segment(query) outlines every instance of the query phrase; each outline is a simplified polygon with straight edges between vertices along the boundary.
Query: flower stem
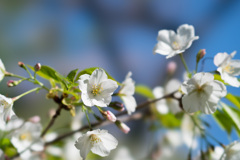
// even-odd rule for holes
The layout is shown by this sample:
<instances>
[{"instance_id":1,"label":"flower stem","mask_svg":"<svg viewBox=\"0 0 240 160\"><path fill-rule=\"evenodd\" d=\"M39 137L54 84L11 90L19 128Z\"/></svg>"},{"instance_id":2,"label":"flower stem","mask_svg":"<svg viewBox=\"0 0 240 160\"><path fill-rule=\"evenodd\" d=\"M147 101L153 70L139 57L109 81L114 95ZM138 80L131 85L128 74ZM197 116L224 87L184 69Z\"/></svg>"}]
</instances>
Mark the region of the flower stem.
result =
<instances>
[{"instance_id":1,"label":"flower stem","mask_svg":"<svg viewBox=\"0 0 240 160\"><path fill-rule=\"evenodd\" d=\"M89 125L89 129L92 130L91 121L90 123L89 117L86 109L85 111L84 109L86 117Z\"/></svg>"},{"instance_id":2,"label":"flower stem","mask_svg":"<svg viewBox=\"0 0 240 160\"><path fill-rule=\"evenodd\" d=\"M179 54L182 62L184 66L184 67L188 74L190 73L187 65L184 58L182 53L180 54Z\"/></svg>"},{"instance_id":3,"label":"flower stem","mask_svg":"<svg viewBox=\"0 0 240 160\"><path fill-rule=\"evenodd\" d=\"M28 94L39 90L43 87L38 87L33 89L32 89L17 96L11 99L13 99L13 101L15 101Z\"/></svg>"}]
</instances>

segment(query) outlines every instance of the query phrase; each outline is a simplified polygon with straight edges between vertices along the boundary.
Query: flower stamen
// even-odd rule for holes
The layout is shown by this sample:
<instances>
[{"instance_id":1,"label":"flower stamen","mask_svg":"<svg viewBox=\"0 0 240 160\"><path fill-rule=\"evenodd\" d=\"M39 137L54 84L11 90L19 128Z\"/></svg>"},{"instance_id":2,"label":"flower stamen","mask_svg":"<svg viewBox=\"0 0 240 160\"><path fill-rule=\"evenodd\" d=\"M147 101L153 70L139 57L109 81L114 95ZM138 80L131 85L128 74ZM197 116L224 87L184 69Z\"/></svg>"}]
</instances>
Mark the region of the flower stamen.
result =
<instances>
[{"instance_id":1,"label":"flower stamen","mask_svg":"<svg viewBox=\"0 0 240 160\"><path fill-rule=\"evenodd\" d=\"M95 83L92 87L92 93L94 96L98 95L102 92L103 88L99 85L95 85Z\"/></svg>"},{"instance_id":2,"label":"flower stamen","mask_svg":"<svg viewBox=\"0 0 240 160\"><path fill-rule=\"evenodd\" d=\"M232 73L234 72L234 67L230 66L230 64L229 64L224 67L223 68L224 71L231 74Z\"/></svg>"},{"instance_id":3,"label":"flower stamen","mask_svg":"<svg viewBox=\"0 0 240 160\"><path fill-rule=\"evenodd\" d=\"M175 40L172 44L172 48L175 50L179 50L180 48L180 46L178 42L176 41Z\"/></svg>"},{"instance_id":4,"label":"flower stamen","mask_svg":"<svg viewBox=\"0 0 240 160\"><path fill-rule=\"evenodd\" d=\"M95 134L93 134L90 136L91 144L91 145L98 144L96 143L102 142L100 138Z\"/></svg>"}]
</instances>

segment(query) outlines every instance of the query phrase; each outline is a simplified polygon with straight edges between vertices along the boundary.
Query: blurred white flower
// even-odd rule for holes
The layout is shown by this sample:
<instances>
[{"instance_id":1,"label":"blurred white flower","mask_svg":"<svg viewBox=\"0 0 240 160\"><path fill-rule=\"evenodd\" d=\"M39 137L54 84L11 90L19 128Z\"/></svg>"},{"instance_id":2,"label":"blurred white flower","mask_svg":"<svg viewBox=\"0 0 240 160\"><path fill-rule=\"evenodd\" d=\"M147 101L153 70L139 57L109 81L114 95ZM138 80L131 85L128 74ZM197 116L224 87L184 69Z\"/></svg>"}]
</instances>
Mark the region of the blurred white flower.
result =
<instances>
[{"instance_id":1,"label":"blurred white flower","mask_svg":"<svg viewBox=\"0 0 240 160\"><path fill-rule=\"evenodd\" d=\"M167 99L163 99L156 102L156 107L159 113L164 114L166 114L170 111L175 114L176 113L181 111L179 104L179 103L176 99L170 98L165 98ZM155 97L156 98L160 98L166 95L173 93L173 92L178 90L181 85L180 81L177 80L177 79L173 79L169 81L168 82L164 88L159 86L158 86L153 89L153 93Z\"/></svg>"},{"instance_id":2,"label":"blurred white flower","mask_svg":"<svg viewBox=\"0 0 240 160\"><path fill-rule=\"evenodd\" d=\"M0 160L5 160L4 152L0 149Z\"/></svg>"},{"instance_id":3,"label":"blurred white flower","mask_svg":"<svg viewBox=\"0 0 240 160\"><path fill-rule=\"evenodd\" d=\"M93 153L103 157L108 156L111 150L115 149L118 144L118 142L116 138L115 138L110 134L109 134L107 130L103 130L97 129L98 130L89 131L85 134L79 137L75 144L75 147L80 150L80 154L83 159L85 160L89 151L92 151Z\"/></svg>"},{"instance_id":4,"label":"blurred white flower","mask_svg":"<svg viewBox=\"0 0 240 160\"><path fill-rule=\"evenodd\" d=\"M232 59L236 53L235 51L230 54L230 55L225 52L223 53L218 53L214 58L214 64L218 67L217 70L220 73L221 77L224 81L225 82L232 86L237 87L239 87L240 86L240 82L238 80L235 76L239 76L240 74L240 60L232 60Z\"/></svg>"},{"instance_id":5,"label":"blurred white flower","mask_svg":"<svg viewBox=\"0 0 240 160\"><path fill-rule=\"evenodd\" d=\"M10 98L5 97L5 96L0 94L0 125L6 124L4 123L11 119L12 116L16 114L14 113L12 108L13 104L13 100Z\"/></svg>"},{"instance_id":6,"label":"blurred white flower","mask_svg":"<svg viewBox=\"0 0 240 160\"><path fill-rule=\"evenodd\" d=\"M181 85L181 89L184 94L183 98L182 99L183 107L186 112L191 113L195 112L199 110L206 114L211 114L215 112L217 107L217 104L222 97L226 96L227 93L225 85L222 82L215 80L213 75L209 73L200 72L200 73L195 74L192 78L186 81Z\"/></svg>"},{"instance_id":7,"label":"blurred white flower","mask_svg":"<svg viewBox=\"0 0 240 160\"><path fill-rule=\"evenodd\" d=\"M4 78L5 72L5 67L1 59L0 60L0 81Z\"/></svg>"},{"instance_id":8,"label":"blurred white flower","mask_svg":"<svg viewBox=\"0 0 240 160\"><path fill-rule=\"evenodd\" d=\"M129 149L125 147L120 147L122 148L117 149L117 152L113 159L114 160L134 160L134 158L132 157Z\"/></svg>"},{"instance_id":9,"label":"blurred white flower","mask_svg":"<svg viewBox=\"0 0 240 160\"><path fill-rule=\"evenodd\" d=\"M5 122L2 126L0 123L0 130L5 131L9 131L19 128L22 124L23 126L24 121L16 116L12 116L10 120L5 124Z\"/></svg>"},{"instance_id":10,"label":"blurred white flower","mask_svg":"<svg viewBox=\"0 0 240 160\"><path fill-rule=\"evenodd\" d=\"M137 104L135 98L134 99L133 95L135 91L135 83L132 79L131 77L132 73L131 72L127 72L129 73L127 74L125 79L122 83L122 85L120 89L119 94L124 103L126 108L129 115L133 112L135 111Z\"/></svg>"},{"instance_id":11,"label":"blurred white flower","mask_svg":"<svg viewBox=\"0 0 240 160\"><path fill-rule=\"evenodd\" d=\"M11 141L14 147L17 149L18 153L20 153L20 157L23 159L27 159L32 156L31 151L31 150L36 151L42 151L44 148L44 144L42 139L40 139L41 131L42 131L42 127L40 123L25 122L20 128L16 130L15 131L12 136ZM24 153L21 153L22 152Z\"/></svg>"},{"instance_id":12,"label":"blurred white flower","mask_svg":"<svg viewBox=\"0 0 240 160\"><path fill-rule=\"evenodd\" d=\"M221 160L239 160L240 158L240 143L239 141L235 141L233 142L229 145L227 146L225 150L223 156L222 154Z\"/></svg>"},{"instance_id":13,"label":"blurred white flower","mask_svg":"<svg viewBox=\"0 0 240 160\"><path fill-rule=\"evenodd\" d=\"M90 107L95 105L101 107L107 107L107 106L111 101L112 97L111 96L113 93L117 88L118 87L117 82L114 81L110 79L109 80L107 75L103 69L97 69L93 71L91 75L85 74L81 76L80 77L79 83L79 87L82 93L81 92L81 97L83 102L85 105Z\"/></svg>"},{"instance_id":14,"label":"blurred white flower","mask_svg":"<svg viewBox=\"0 0 240 160\"><path fill-rule=\"evenodd\" d=\"M192 25L184 24L180 26L179 26L176 33L172 30L161 30L158 32L158 36L157 38L158 42L154 48L154 53L156 53L168 56L165 58L170 58L176 55L184 52L184 51L190 47L193 41L198 39L199 37L195 35L194 27Z\"/></svg>"}]
</instances>

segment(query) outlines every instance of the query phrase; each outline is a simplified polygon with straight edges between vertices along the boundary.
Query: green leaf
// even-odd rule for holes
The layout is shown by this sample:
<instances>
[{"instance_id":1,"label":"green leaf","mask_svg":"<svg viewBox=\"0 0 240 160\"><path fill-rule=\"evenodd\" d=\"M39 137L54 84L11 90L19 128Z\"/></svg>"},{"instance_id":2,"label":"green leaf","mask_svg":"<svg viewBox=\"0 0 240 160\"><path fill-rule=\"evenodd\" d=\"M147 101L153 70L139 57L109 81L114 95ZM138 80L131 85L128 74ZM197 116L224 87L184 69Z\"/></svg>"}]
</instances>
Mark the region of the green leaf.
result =
<instances>
[{"instance_id":1,"label":"green leaf","mask_svg":"<svg viewBox=\"0 0 240 160\"><path fill-rule=\"evenodd\" d=\"M214 80L217 80L225 84L225 85L229 85L228 84L224 82L219 74L214 74Z\"/></svg>"},{"instance_id":2,"label":"green leaf","mask_svg":"<svg viewBox=\"0 0 240 160\"><path fill-rule=\"evenodd\" d=\"M136 85L135 88L135 93L145 97L148 98L152 99L155 98L153 94L151 89L148 87L144 85Z\"/></svg>"},{"instance_id":3,"label":"green leaf","mask_svg":"<svg viewBox=\"0 0 240 160\"><path fill-rule=\"evenodd\" d=\"M230 107L223 103L221 103L222 107L223 107L223 111L227 114L232 121L236 130L237 130L238 134L240 134L240 110L232 107Z\"/></svg>"},{"instance_id":4,"label":"green leaf","mask_svg":"<svg viewBox=\"0 0 240 160\"><path fill-rule=\"evenodd\" d=\"M92 68L87 68L79 72L76 77L74 81L75 83L78 79L79 81L79 77L84 74L89 74L90 76L95 69L99 69L99 67L90 67ZM113 77L109 75L110 74L105 71L107 70L102 69L104 70L108 77L108 78L113 80L117 82L118 84L119 85L121 84L113 78Z\"/></svg>"},{"instance_id":5,"label":"green leaf","mask_svg":"<svg viewBox=\"0 0 240 160\"><path fill-rule=\"evenodd\" d=\"M65 87L67 86L65 80L67 79L55 70L52 68L48 66L43 65L40 70L36 72L36 74L45 79L50 81L53 80L64 85ZM29 65L28 66L29 68L34 71L34 67L33 67Z\"/></svg>"},{"instance_id":6,"label":"green leaf","mask_svg":"<svg viewBox=\"0 0 240 160\"><path fill-rule=\"evenodd\" d=\"M68 75L67 74L67 78L70 82L74 82L74 79L77 73L78 69L77 69L70 71Z\"/></svg>"},{"instance_id":7,"label":"green leaf","mask_svg":"<svg viewBox=\"0 0 240 160\"><path fill-rule=\"evenodd\" d=\"M159 114L157 117L160 122L164 127L168 128L172 128L179 127L181 123L181 121L175 117L176 116L171 113L167 113L169 114Z\"/></svg>"},{"instance_id":8,"label":"green leaf","mask_svg":"<svg viewBox=\"0 0 240 160\"><path fill-rule=\"evenodd\" d=\"M228 93L225 98L226 98L233 104L240 109L240 103L239 99L235 96L229 93Z\"/></svg>"},{"instance_id":9,"label":"green leaf","mask_svg":"<svg viewBox=\"0 0 240 160\"><path fill-rule=\"evenodd\" d=\"M225 114L226 113L218 110L213 114L213 117L219 125L224 131L227 131L228 135L230 135L233 127L233 124L229 122L233 122L232 121L229 117L229 116Z\"/></svg>"}]
</instances>

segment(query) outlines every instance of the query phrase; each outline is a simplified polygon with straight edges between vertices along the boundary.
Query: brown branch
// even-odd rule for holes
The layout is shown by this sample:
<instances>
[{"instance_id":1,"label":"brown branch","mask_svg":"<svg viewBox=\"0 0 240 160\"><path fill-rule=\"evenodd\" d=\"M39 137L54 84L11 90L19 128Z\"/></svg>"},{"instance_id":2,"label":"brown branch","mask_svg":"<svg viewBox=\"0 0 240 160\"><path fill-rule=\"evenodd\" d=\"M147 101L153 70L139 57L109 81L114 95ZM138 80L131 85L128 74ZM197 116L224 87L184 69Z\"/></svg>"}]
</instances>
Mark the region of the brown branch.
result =
<instances>
[{"instance_id":1,"label":"brown branch","mask_svg":"<svg viewBox=\"0 0 240 160\"><path fill-rule=\"evenodd\" d=\"M61 135L55 139L46 143L45 142L45 146L52 144L56 142L74 134L78 132L80 132L84 130L90 129L88 124L78 129ZM170 98L174 98L174 94L178 91L176 91L172 93L164 96L163 97L151 100L147 100L147 101L140 104L136 107L136 111L140 110L140 109L144 108L149 105L163 99ZM92 128L97 127L105 126L109 124L112 124L112 122L108 121L105 119L91 124L91 126ZM141 113L137 113L135 112L130 116L122 120L122 121L126 121L134 119L139 119L144 115ZM123 111L115 115L117 117L119 117L127 114L127 111Z\"/></svg>"}]
</instances>

